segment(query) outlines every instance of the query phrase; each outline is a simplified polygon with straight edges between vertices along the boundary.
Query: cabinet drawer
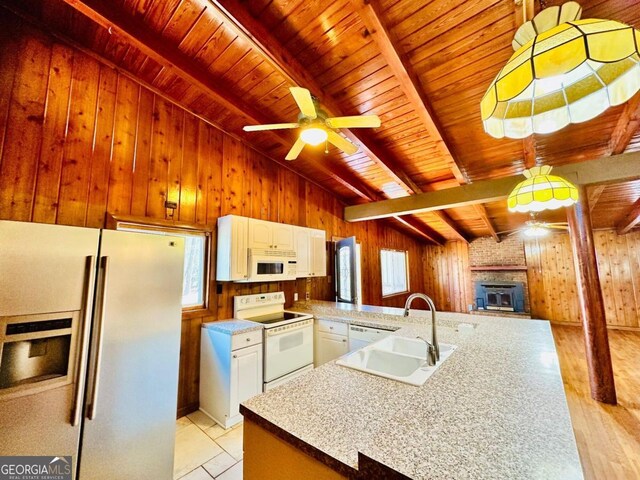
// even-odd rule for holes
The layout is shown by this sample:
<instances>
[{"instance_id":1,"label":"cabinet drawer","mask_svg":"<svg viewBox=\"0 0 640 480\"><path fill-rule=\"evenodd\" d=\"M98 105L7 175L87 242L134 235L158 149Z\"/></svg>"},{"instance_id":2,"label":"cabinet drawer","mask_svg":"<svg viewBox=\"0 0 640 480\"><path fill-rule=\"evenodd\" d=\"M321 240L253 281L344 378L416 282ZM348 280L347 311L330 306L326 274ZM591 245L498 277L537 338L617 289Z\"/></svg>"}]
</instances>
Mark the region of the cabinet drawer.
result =
<instances>
[{"instance_id":1,"label":"cabinet drawer","mask_svg":"<svg viewBox=\"0 0 640 480\"><path fill-rule=\"evenodd\" d=\"M232 336L232 350L235 350L257 344L262 343L263 334L262 330L257 330L249 332L238 334Z\"/></svg>"},{"instance_id":2,"label":"cabinet drawer","mask_svg":"<svg viewBox=\"0 0 640 480\"><path fill-rule=\"evenodd\" d=\"M348 335L348 324L344 323L326 320L316 319L316 323L319 331L324 332L342 335Z\"/></svg>"}]
</instances>

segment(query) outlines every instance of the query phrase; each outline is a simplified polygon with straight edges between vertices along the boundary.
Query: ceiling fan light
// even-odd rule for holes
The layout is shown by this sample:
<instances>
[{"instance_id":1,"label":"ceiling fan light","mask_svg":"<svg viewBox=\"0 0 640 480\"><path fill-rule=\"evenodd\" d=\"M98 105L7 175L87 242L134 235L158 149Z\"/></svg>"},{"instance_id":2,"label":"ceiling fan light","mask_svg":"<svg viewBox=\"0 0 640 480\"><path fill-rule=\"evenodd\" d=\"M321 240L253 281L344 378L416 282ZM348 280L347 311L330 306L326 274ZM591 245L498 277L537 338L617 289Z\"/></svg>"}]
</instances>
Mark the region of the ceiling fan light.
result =
<instances>
[{"instance_id":1,"label":"ceiling fan light","mask_svg":"<svg viewBox=\"0 0 640 480\"><path fill-rule=\"evenodd\" d=\"M542 226L538 225L532 225L523 230L524 235L530 238L539 238L548 235L549 231L548 229Z\"/></svg>"},{"instance_id":2,"label":"ceiling fan light","mask_svg":"<svg viewBox=\"0 0 640 480\"><path fill-rule=\"evenodd\" d=\"M545 210L552 210L573 205L578 201L578 190L574 185L561 177L553 175L548 175L553 167L547 166L534 167L523 172L526 178L516 186L509 196L507 201L509 211L522 213L537 212Z\"/></svg>"},{"instance_id":3,"label":"ceiling fan light","mask_svg":"<svg viewBox=\"0 0 640 480\"><path fill-rule=\"evenodd\" d=\"M526 24L516 33L515 52L491 84L481 102L481 113L485 131L495 138L525 138L534 133L548 133L560 130L570 123L580 123L598 116L610 107L624 103L640 90L640 32L632 27L612 20L588 19L578 20L581 8L574 2L569 2L560 7L551 7L540 12L532 21L536 29ZM571 10L571 16L563 15L564 10Z\"/></svg>"},{"instance_id":4,"label":"ceiling fan light","mask_svg":"<svg viewBox=\"0 0 640 480\"><path fill-rule=\"evenodd\" d=\"M301 131L300 137L305 143L310 145L317 146L327 141L328 135L326 130L322 128L315 127L311 127L305 129Z\"/></svg>"}]
</instances>

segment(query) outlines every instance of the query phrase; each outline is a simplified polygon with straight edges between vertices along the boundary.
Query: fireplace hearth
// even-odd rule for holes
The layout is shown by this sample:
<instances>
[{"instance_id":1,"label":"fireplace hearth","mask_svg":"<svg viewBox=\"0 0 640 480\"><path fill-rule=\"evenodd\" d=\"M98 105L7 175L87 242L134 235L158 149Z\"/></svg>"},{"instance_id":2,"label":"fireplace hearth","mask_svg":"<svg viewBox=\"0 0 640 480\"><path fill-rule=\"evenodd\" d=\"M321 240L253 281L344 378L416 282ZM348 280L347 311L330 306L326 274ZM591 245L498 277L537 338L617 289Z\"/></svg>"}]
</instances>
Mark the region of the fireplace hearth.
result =
<instances>
[{"instance_id":1,"label":"fireplace hearth","mask_svg":"<svg viewBox=\"0 0 640 480\"><path fill-rule=\"evenodd\" d=\"M475 282L476 299L476 308L479 310L489 310L511 312L525 312L524 285L522 282L502 282L488 280L490 281L479 281Z\"/></svg>"}]
</instances>

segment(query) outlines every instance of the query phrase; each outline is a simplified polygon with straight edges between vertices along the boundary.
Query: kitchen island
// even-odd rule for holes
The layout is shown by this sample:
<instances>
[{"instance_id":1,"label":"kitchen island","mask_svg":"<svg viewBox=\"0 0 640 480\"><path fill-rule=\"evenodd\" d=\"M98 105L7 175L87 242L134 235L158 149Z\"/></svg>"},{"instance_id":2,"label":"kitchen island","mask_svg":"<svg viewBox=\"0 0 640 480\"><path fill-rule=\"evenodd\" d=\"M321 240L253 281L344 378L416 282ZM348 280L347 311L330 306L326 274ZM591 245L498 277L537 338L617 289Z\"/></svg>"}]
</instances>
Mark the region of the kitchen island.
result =
<instances>
[{"instance_id":1,"label":"kitchen island","mask_svg":"<svg viewBox=\"0 0 640 480\"><path fill-rule=\"evenodd\" d=\"M240 407L245 419L245 478L298 478L303 470L306 478L391 478L468 479L492 478L580 479L582 474L549 322L438 312L437 317L439 341L459 346L425 384L418 387L343 367L331 362L285 385L247 401ZM402 310L393 308L341 305L330 302L303 302L295 305L294 309L314 313L315 317L373 327L398 328L393 335L430 338L430 316L429 312L415 311L407 318L402 317Z\"/></svg>"}]
</instances>

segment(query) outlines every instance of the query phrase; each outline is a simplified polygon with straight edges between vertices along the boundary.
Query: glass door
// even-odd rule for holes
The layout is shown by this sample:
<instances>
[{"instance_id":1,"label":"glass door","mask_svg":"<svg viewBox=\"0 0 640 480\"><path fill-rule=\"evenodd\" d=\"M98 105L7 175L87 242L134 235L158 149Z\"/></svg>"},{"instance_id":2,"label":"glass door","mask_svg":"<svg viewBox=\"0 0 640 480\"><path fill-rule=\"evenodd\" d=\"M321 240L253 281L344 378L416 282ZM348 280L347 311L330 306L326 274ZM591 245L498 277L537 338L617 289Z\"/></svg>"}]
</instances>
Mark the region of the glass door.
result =
<instances>
[{"instance_id":1,"label":"glass door","mask_svg":"<svg viewBox=\"0 0 640 480\"><path fill-rule=\"evenodd\" d=\"M336 301L341 302L355 304L359 303L359 258L356 241L356 237L350 237L336 242L335 255L335 260L336 270L335 274L336 282Z\"/></svg>"}]
</instances>

